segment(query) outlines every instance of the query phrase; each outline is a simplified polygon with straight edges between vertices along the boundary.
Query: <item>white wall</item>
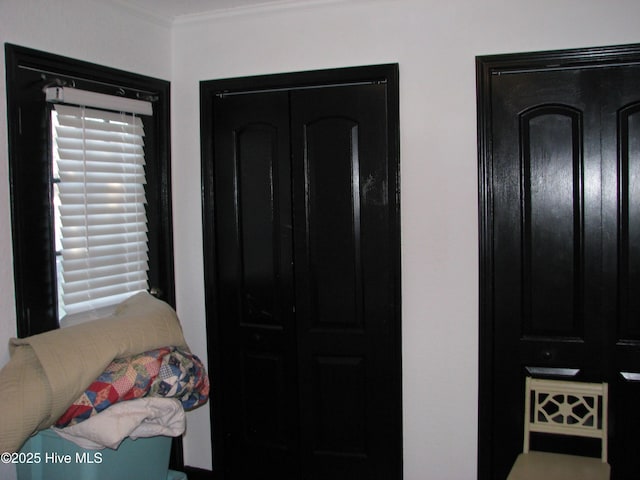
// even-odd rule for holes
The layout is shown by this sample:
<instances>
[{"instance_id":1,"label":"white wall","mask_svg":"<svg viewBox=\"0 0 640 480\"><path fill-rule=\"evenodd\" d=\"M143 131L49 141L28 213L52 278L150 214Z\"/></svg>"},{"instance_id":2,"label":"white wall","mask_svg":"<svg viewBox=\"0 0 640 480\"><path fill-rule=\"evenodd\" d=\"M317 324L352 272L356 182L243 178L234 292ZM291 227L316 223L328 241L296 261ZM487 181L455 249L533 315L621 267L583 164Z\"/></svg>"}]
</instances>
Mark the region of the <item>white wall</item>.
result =
<instances>
[{"instance_id":1,"label":"white wall","mask_svg":"<svg viewBox=\"0 0 640 480\"><path fill-rule=\"evenodd\" d=\"M178 311L192 349L205 360L204 296L202 267L198 81L216 78L390 62L400 63L401 172L402 176L404 462L405 480L468 480L476 476L478 269L475 81L474 56L482 54L640 42L637 20L640 16L640 3L636 0L449 0L445 2L422 0L354 0L296 8L262 9L240 15L184 17L169 28L89 0L0 0L0 40L171 80L175 254ZM6 102L0 93L0 272L0 340L16 335L13 292L6 138ZM185 448L185 463L198 467L211 468L207 408L190 413ZM5 92L4 53L0 53L0 92ZM0 366L8 359L5 340L0 341ZM109 29L118 31L115 45L105 42Z\"/></svg>"},{"instance_id":2,"label":"white wall","mask_svg":"<svg viewBox=\"0 0 640 480\"><path fill-rule=\"evenodd\" d=\"M444 2L421 0L370 0L253 12L238 16L183 18L174 23L172 95L175 216L174 222L178 296L183 318L195 319L189 326L190 337L202 339L196 350L204 347L204 328L196 319L204 318L201 239L199 126L198 81L218 78L390 62L400 63L400 99L402 219L404 472L406 480L438 479L465 480L476 477L478 274L475 55L484 54L640 42L637 20L640 16L640 3L636 0L484 0L451 0ZM187 451L187 459L194 465L197 457Z\"/></svg>"}]
</instances>

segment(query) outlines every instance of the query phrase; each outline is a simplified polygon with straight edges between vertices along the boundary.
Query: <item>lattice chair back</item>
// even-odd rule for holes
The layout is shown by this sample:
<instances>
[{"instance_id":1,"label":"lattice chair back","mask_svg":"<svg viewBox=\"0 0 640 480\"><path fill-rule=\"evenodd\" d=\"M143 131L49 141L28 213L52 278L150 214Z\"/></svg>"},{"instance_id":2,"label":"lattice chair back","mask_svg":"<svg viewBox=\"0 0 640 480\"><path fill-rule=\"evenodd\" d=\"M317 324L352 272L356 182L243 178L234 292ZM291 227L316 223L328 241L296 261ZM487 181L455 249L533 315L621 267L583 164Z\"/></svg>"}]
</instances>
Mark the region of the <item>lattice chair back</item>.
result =
<instances>
[{"instance_id":1,"label":"lattice chair back","mask_svg":"<svg viewBox=\"0 0 640 480\"><path fill-rule=\"evenodd\" d=\"M529 453L530 432L535 432L597 438L601 440L601 461L607 463L607 417L608 385L604 383L590 383L570 381L550 380L527 377L526 382L524 440L523 453Z\"/></svg>"}]
</instances>

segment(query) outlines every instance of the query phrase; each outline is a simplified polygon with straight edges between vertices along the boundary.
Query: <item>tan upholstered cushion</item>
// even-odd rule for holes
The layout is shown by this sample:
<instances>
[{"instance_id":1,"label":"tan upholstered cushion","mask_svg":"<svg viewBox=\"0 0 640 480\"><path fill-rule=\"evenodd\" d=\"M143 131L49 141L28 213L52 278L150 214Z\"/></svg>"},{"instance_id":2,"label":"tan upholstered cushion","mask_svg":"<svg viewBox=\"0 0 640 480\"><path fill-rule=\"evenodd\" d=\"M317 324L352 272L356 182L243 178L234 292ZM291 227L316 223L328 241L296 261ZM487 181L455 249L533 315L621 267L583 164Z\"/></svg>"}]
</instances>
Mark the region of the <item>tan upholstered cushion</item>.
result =
<instances>
[{"instance_id":1,"label":"tan upholstered cushion","mask_svg":"<svg viewBox=\"0 0 640 480\"><path fill-rule=\"evenodd\" d=\"M511 470L508 480L524 480L528 479L535 480L593 480L610 479L610 467L607 463L603 463L600 458L595 458L534 451L526 454L520 454Z\"/></svg>"}]
</instances>

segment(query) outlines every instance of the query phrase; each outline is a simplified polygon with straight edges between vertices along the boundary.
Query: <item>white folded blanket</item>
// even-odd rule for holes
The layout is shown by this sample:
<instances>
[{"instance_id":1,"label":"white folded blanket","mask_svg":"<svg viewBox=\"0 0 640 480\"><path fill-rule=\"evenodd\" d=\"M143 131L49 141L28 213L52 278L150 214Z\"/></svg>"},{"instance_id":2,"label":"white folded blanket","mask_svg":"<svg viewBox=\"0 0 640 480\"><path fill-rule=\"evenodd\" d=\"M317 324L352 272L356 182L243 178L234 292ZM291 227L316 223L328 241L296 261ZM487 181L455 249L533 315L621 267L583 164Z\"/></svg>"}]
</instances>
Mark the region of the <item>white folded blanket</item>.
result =
<instances>
[{"instance_id":1,"label":"white folded blanket","mask_svg":"<svg viewBox=\"0 0 640 480\"><path fill-rule=\"evenodd\" d=\"M106 447L116 449L127 436L133 439L151 437L159 435L175 437L184 434L186 423L184 410L178 399L170 398L146 397L117 403L100 413L78 424L61 429L53 427L50 429L60 436L74 443L82 448L95 450Z\"/></svg>"}]
</instances>

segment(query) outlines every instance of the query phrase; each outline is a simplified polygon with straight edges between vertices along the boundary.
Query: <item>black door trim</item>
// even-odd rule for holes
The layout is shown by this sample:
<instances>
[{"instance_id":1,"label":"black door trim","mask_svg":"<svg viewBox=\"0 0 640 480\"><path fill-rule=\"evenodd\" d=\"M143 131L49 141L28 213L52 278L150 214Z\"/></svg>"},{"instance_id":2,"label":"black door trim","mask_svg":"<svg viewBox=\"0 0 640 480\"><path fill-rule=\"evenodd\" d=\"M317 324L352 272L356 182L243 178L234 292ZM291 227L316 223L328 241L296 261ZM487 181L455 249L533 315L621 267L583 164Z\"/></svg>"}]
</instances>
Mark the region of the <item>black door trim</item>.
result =
<instances>
[{"instance_id":1,"label":"black door trim","mask_svg":"<svg viewBox=\"0 0 640 480\"><path fill-rule=\"evenodd\" d=\"M210 267L215 264L215 229L213 223L206 218L214 209L213 181L214 177L213 113L213 101L216 96L267 91L325 87L366 83L387 83L387 91L389 180L394 183L388 187L393 191L394 205L389 206L393 221L393 236L391 244L396 255L393 274L395 306L395 340L398 354L396 380L387 387L395 390L397 402L393 409L397 416L397 430L390 444L390 454L398 459L398 479L402 478L402 397L401 336L400 216L399 123L399 73L398 64L379 65L344 68L200 81L200 92L202 187L204 261L205 267L205 297L208 359L212 380L212 392L219 391L218 379L215 374L220 368L219 352L213 347L221 340L216 321L217 314L216 283L215 269ZM211 437L214 460L213 472L221 479L224 475L224 440L221 429L214 428L223 413L214 393L209 403L212 424Z\"/></svg>"},{"instance_id":2,"label":"black door trim","mask_svg":"<svg viewBox=\"0 0 640 480\"><path fill-rule=\"evenodd\" d=\"M492 425L495 423L492 417L494 356L493 319L494 303L492 282L494 273L493 268L493 216L492 212L493 196L491 181L492 173L491 77L495 75L507 75L511 73L536 71L567 70L577 68L600 68L640 63L640 44L611 46L482 56L476 57L477 116L479 216L479 386L478 409L478 479L492 479L493 437Z\"/></svg>"}]
</instances>

